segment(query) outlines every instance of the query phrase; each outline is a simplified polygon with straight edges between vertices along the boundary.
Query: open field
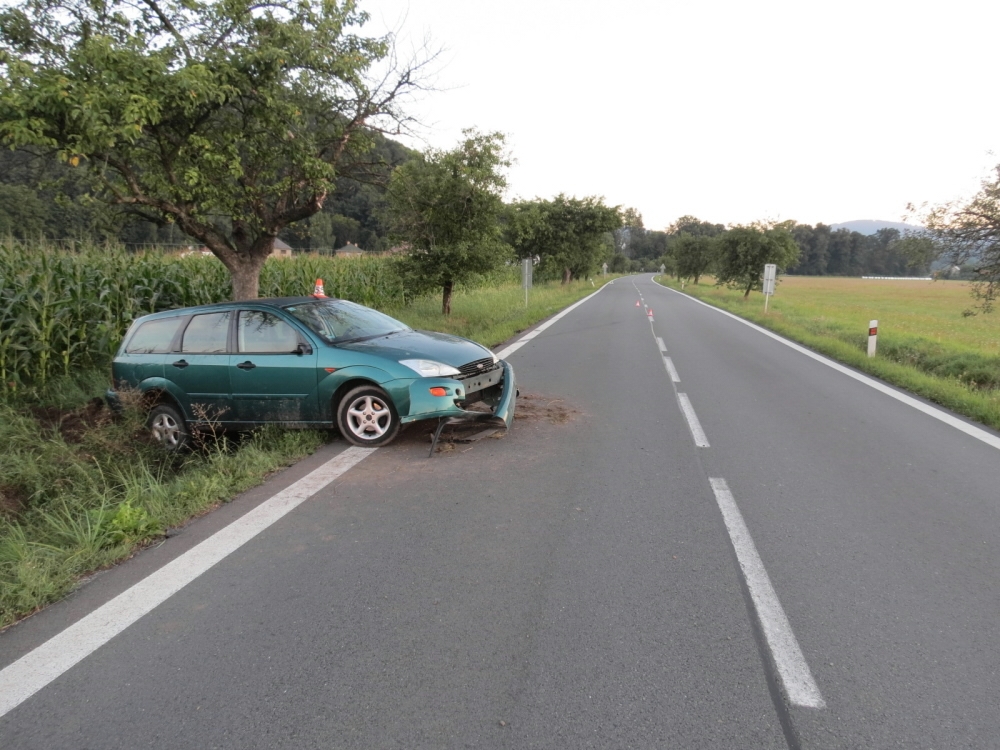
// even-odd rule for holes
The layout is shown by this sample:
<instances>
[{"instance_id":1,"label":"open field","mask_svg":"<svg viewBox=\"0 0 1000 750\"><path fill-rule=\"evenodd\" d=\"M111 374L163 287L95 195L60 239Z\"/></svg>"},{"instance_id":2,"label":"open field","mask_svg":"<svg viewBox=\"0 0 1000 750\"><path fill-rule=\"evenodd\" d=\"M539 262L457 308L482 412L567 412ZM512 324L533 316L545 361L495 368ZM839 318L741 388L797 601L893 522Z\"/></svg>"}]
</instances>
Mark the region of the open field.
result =
<instances>
[{"instance_id":1,"label":"open field","mask_svg":"<svg viewBox=\"0 0 1000 750\"><path fill-rule=\"evenodd\" d=\"M962 316L962 312L972 306L968 281L890 281L844 278L787 276L782 278L769 306L776 314L804 322L810 320L817 329L836 329L865 337L870 318L879 320L879 333L890 338L916 337L958 349L965 349L991 355L1000 355L1000 316L990 315Z\"/></svg>"},{"instance_id":2,"label":"open field","mask_svg":"<svg viewBox=\"0 0 1000 750\"><path fill-rule=\"evenodd\" d=\"M709 278L705 283L685 286L684 292L755 322L821 352L995 428L1000 429L1000 314L962 316L972 305L968 284L960 281L896 281L843 278L783 276L765 314L763 296L755 292L745 301L740 291L716 287ZM866 355L868 323L878 319L878 355L870 360ZM660 276L660 282L677 289L678 282Z\"/></svg>"}]
</instances>

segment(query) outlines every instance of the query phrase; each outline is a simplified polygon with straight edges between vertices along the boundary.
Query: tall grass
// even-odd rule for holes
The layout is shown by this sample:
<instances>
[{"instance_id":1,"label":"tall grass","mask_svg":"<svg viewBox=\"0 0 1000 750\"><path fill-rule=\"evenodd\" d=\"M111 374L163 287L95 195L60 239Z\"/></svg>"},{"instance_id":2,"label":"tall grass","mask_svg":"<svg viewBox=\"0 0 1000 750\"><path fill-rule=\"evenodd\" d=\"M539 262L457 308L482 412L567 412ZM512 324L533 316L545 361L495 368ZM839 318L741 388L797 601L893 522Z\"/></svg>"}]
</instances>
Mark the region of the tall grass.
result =
<instances>
[{"instance_id":1,"label":"tall grass","mask_svg":"<svg viewBox=\"0 0 1000 750\"><path fill-rule=\"evenodd\" d=\"M156 311L223 301L232 297L228 272L216 258L199 254L183 257L155 252L129 253L119 248L84 245L78 250L9 241L0 243L0 392L21 389L25 386L44 387L53 377L108 364L132 319ZM324 278L326 293L381 308L405 303L403 288L389 258L342 258L300 256L270 259L263 268L260 281L261 296L294 296L311 292L316 278Z\"/></svg>"},{"instance_id":2,"label":"tall grass","mask_svg":"<svg viewBox=\"0 0 1000 750\"><path fill-rule=\"evenodd\" d=\"M262 481L267 474L313 451L322 441L318 432L266 430L254 435L238 446L226 440L212 441L200 450L181 456L166 454L144 436L142 412L128 408L123 421L102 420L69 442L56 425L46 425L8 405L0 404L0 441L6 448L0 460L0 628L67 593L82 575L128 557L135 547L160 537L164 531Z\"/></svg>"}]
</instances>

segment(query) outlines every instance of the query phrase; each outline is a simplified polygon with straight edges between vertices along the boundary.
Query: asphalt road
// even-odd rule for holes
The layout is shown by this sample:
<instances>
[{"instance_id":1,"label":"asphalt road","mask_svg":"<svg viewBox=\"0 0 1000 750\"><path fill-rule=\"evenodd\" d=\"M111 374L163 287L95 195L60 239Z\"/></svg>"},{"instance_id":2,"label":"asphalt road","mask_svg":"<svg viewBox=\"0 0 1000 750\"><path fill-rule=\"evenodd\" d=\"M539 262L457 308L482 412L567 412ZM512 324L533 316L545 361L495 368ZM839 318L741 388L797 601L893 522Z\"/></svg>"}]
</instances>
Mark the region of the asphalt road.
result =
<instances>
[{"instance_id":1,"label":"asphalt road","mask_svg":"<svg viewBox=\"0 0 1000 750\"><path fill-rule=\"evenodd\" d=\"M391 447L374 452L0 718L0 748L590 748L1000 748L1000 454L992 447L719 313L643 278L619 279L511 354L522 394L513 430L504 438L452 444L430 461L425 426L412 427ZM70 599L0 635L0 669L5 667L346 448L334 444L275 480L82 588Z\"/></svg>"}]
</instances>

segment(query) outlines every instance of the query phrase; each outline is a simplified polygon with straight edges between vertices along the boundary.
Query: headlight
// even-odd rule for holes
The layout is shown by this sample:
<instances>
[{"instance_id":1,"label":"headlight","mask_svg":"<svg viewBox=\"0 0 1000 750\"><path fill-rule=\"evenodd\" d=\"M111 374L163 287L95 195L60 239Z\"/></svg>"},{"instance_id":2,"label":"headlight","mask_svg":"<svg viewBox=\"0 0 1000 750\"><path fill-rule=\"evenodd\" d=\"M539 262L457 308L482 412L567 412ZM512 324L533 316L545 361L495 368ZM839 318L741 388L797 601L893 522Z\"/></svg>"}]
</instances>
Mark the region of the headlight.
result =
<instances>
[{"instance_id":1,"label":"headlight","mask_svg":"<svg viewBox=\"0 0 1000 750\"><path fill-rule=\"evenodd\" d=\"M459 370L451 366L433 361L417 359L411 360L401 360L399 363L409 368L422 377L449 377L461 374Z\"/></svg>"},{"instance_id":2,"label":"headlight","mask_svg":"<svg viewBox=\"0 0 1000 750\"><path fill-rule=\"evenodd\" d=\"M499 358L496 353L491 352L491 353L493 360L493 364L495 365L499 362Z\"/></svg>"}]
</instances>

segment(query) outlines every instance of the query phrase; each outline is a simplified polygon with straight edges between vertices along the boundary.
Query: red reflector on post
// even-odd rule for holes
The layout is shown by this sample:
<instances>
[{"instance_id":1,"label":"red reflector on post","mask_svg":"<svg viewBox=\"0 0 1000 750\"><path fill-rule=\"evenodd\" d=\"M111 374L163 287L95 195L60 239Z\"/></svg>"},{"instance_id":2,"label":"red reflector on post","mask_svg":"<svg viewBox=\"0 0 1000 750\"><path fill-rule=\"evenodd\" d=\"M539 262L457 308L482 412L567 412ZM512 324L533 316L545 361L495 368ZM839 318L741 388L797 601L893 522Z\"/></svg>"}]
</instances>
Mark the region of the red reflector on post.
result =
<instances>
[{"instance_id":1,"label":"red reflector on post","mask_svg":"<svg viewBox=\"0 0 1000 750\"><path fill-rule=\"evenodd\" d=\"M877 334L877 328L873 327L869 329L869 336L876 336Z\"/></svg>"},{"instance_id":2,"label":"red reflector on post","mask_svg":"<svg viewBox=\"0 0 1000 750\"><path fill-rule=\"evenodd\" d=\"M447 389L443 387L433 387L428 390L432 396L444 396L448 395Z\"/></svg>"}]
</instances>

